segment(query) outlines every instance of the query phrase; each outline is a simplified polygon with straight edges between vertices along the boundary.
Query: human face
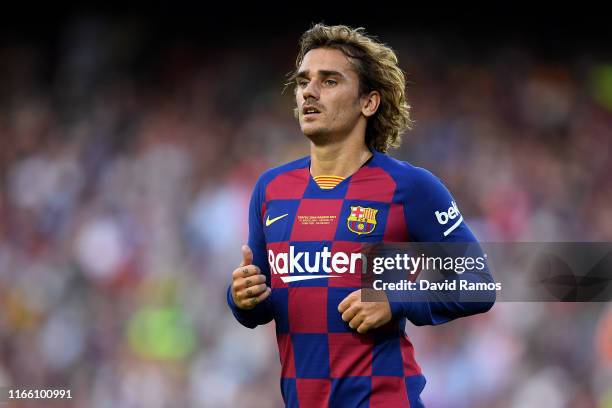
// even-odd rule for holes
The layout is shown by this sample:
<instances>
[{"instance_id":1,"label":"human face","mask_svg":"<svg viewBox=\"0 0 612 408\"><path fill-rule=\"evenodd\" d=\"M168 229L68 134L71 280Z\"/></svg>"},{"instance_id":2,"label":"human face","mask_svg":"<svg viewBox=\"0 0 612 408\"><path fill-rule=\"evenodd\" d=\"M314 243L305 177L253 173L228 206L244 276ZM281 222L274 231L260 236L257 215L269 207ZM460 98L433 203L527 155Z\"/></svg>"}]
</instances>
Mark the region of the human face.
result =
<instances>
[{"instance_id":1,"label":"human face","mask_svg":"<svg viewBox=\"0 0 612 408\"><path fill-rule=\"evenodd\" d=\"M359 94L359 79L356 72L343 52L339 50L326 48L317 48L306 53L300 66L296 78L296 98L298 117L302 132L316 145L325 144L345 138L355 130L359 122L363 121L364 133L366 118L362 115Z\"/></svg>"}]
</instances>

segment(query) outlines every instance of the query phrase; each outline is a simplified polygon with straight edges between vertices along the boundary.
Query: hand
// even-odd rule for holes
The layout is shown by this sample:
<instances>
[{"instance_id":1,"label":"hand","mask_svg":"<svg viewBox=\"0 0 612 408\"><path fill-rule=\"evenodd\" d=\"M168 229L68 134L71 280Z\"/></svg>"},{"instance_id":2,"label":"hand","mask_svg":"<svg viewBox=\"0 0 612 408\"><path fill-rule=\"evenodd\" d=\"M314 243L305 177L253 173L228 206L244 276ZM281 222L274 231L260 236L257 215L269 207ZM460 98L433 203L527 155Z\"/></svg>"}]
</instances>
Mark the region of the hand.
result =
<instances>
[{"instance_id":1,"label":"hand","mask_svg":"<svg viewBox=\"0 0 612 408\"><path fill-rule=\"evenodd\" d=\"M251 249L246 245L242 245L242 252L243 259L239 267L232 272L232 281L231 294L234 302L239 309L248 310L253 308L267 298L270 294L271 290L266 284L266 277L263 275L258 267L252 264L253 260L253 255Z\"/></svg>"},{"instance_id":2,"label":"hand","mask_svg":"<svg viewBox=\"0 0 612 408\"><path fill-rule=\"evenodd\" d=\"M362 290L358 290L351 293L341 301L338 307L338 311L342 314L342 319L346 322L348 322L350 327L357 330L357 332L363 334L370 330L375 329L389 322L392 318L392 313L386 296L383 294L379 301L371 302L361 302L361 294ZM377 293L373 293L372 296L380 295Z\"/></svg>"}]
</instances>

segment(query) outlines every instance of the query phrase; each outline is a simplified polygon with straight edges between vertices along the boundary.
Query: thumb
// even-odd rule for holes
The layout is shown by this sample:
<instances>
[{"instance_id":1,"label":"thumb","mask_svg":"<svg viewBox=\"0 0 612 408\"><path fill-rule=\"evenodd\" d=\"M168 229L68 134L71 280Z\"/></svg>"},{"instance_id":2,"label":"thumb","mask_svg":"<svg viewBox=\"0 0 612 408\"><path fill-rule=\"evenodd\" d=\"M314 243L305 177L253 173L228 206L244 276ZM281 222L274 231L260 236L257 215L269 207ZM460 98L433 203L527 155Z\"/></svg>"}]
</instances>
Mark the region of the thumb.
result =
<instances>
[{"instance_id":1,"label":"thumb","mask_svg":"<svg viewBox=\"0 0 612 408\"><path fill-rule=\"evenodd\" d=\"M242 249L242 261L240 265L240 266L244 266L251 265L253 261L253 254L249 246L247 245L243 245L241 249Z\"/></svg>"}]
</instances>

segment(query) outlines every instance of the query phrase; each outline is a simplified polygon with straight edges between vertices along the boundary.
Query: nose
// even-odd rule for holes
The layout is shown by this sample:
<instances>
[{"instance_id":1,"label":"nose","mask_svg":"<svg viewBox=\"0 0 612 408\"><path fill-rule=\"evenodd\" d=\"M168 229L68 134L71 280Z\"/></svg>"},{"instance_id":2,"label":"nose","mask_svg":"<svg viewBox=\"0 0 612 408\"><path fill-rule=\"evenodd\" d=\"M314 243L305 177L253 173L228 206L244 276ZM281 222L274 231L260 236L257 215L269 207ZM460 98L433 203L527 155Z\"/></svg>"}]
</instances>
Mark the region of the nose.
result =
<instances>
[{"instance_id":1,"label":"nose","mask_svg":"<svg viewBox=\"0 0 612 408\"><path fill-rule=\"evenodd\" d=\"M311 80L311 82L310 80L304 89L303 88L302 95L305 101L309 98L313 98L316 100L320 99L319 98L319 88L317 84L317 81Z\"/></svg>"}]
</instances>

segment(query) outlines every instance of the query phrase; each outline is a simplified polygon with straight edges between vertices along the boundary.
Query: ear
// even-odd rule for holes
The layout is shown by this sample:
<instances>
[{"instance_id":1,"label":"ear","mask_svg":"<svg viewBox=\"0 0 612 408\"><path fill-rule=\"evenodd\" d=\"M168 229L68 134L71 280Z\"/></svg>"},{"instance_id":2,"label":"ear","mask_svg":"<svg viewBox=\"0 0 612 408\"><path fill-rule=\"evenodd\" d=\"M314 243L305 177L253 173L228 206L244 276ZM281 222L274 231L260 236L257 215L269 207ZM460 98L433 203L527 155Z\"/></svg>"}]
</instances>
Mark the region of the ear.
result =
<instances>
[{"instance_id":1,"label":"ear","mask_svg":"<svg viewBox=\"0 0 612 408\"><path fill-rule=\"evenodd\" d=\"M369 117L375 114L379 106L380 102L380 93L377 91L372 91L368 94L363 96L361 99L362 114L366 117Z\"/></svg>"}]
</instances>

